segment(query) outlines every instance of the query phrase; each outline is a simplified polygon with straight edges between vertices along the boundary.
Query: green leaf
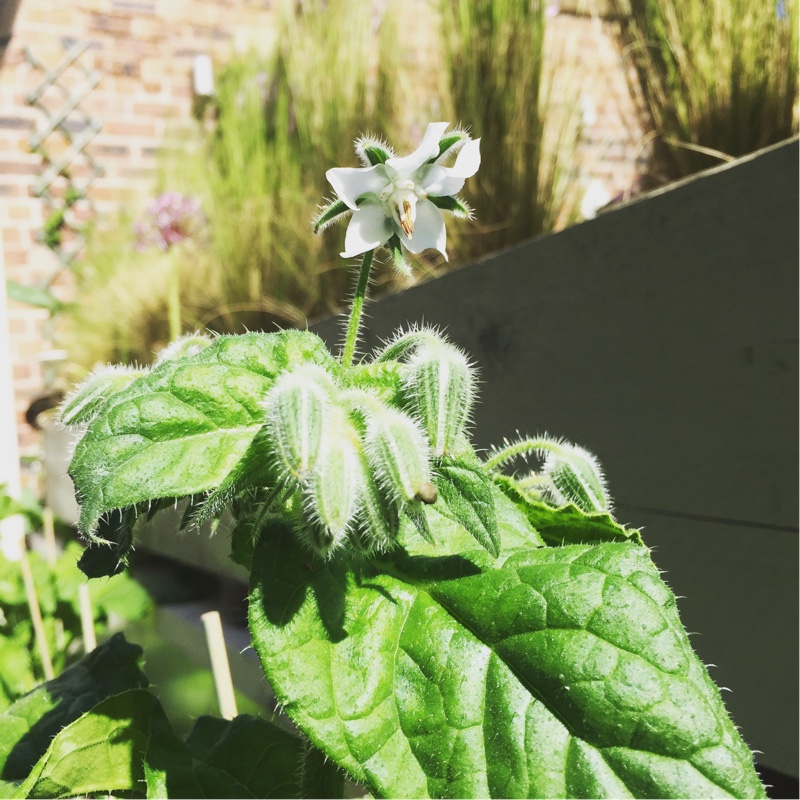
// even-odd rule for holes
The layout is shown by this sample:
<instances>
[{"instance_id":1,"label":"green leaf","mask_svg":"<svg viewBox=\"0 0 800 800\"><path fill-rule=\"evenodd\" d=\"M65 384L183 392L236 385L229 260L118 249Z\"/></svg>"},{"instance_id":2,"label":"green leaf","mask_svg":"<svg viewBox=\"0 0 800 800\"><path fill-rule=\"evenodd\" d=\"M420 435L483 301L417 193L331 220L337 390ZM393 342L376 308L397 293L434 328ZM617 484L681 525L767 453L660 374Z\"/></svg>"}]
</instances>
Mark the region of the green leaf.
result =
<instances>
[{"instance_id":1,"label":"green leaf","mask_svg":"<svg viewBox=\"0 0 800 800\"><path fill-rule=\"evenodd\" d=\"M748 750L727 715L717 690L692 650L679 620L673 595L660 579L647 551L628 542L538 549L528 547L502 557L500 567L482 569L457 556L411 560L393 574L362 574L340 559L312 570L286 527L278 527L262 539L254 554L249 617L253 641L281 705L313 743L376 795L412 797L680 797L765 796Z\"/></svg>"},{"instance_id":2,"label":"green leaf","mask_svg":"<svg viewBox=\"0 0 800 800\"><path fill-rule=\"evenodd\" d=\"M111 577L123 571L127 563L127 557L133 546L133 533L134 515L132 507L123 510L113 509L100 519L96 535L97 541L90 542L83 552L78 562L78 567L87 578Z\"/></svg>"},{"instance_id":3,"label":"green leaf","mask_svg":"<svg viewBox=\"0 0 800 800\"><path fill-rule=\"evenodd\" d=\"M27 621L18 623L9 634L0 636L0 711L4 711L21 695L34 688L38 682L33 671L33 665L29 648L31 637L30 625ZM4 739L0 732L0 742ZM4 745L0 744L0 753Z\"/></svg>"},{"instance_id":4,"label":"green leaf","mask_svg":"<svg viewBox=\"0 0 800 800\"><path fill-rule=\"evenodd\" d=\"M241 715L230 721L209 717L199 717L187 741L188 748L196 762L200 762L233 785L240 787L237 794L208 794L209 788L204 785L206 796L271 798L294 797L300 796L301 767L303 746L299 738L264 720L246 715Z\"/></svg>"},{"instance_id":5,"label":"green leaf","mask_svg":"<svg viewBox=\"0 0 800 800\"><path fill-rule=\"evenodd\" d=\"M473 464L465 460L445 456L436 467L435 484L447 508L439 509L442 514L450 517L463 526L478 543L496 557L500 554L500 540L492 490L492 481L478 463Z\"/></svg>"},{"instance_id":6,"label":"green leaf","mask_svg":"<svg viewBox=\"0 0 800 800\"><path fill-rule=\"evenodd\" d=\"M0 520L17 515L22 515L26 520L30 526L35 527L41 526L42 522L42 509L35 497L30 494L25 492L21 493L20 498L15 498L8 494L6 484L0 484Z\"/></svg>"},{"instance_id":7,"label":"green leaf","mask_svg":"<svg viewBox=\"0 0 800 800\"><path fill-rule=\"evenodd\" d=\"M23 780L47 749L53 737L62 728L75 720L103 699L128 689L147 686L147 680L138 667L137 662L142 653L141 648L126 641L120 632L53 680L41 685L12 704L0 717L0 777L5 780Z\"/></svg>"},{"instance_id":8,"label":"green leaf","mask_svg":"<svg viewBox=\"0 0 800 800\"><path fill-rule=\"evenodd\" d=\"M85 424L95 418L109 398L128 387L136 378L146 374L144 370L118 366L95 369L64 401L59 408L59 421L66 426Z\"/></svg>"},{"instance_id":9,"label":"green leaf","mask_svg":"<svg viewBox=\"0 0 800 800\"><path fill-rule=\"evenodd\" d=\"M20 796L32 798L56 798L97 793L126 792L140 792L145 783L144 758L155 721L167 724L162 708L154 696L142 689L134 689L103 700L91 710L59 732L52 741L46 753L36 764L20 788Z\"/></svg>"},{"instance_id":10,"label":"green leaf","mask_svg":"<svg viewBox=\"0 0 800 800\"><path fill-rule=\"evenodd\" d=\"M271 445L266 428L262 426L253 438L241 459L216 488L209 492L208 496L199 505L193 519L193 525L198 526L221 515L224 510L238 494L250 487L274 487L278 481L277 473L274 467L274 457L271 453ZM181 528L185 527L182 521Z\"/></svg>"},{"instance_id":11,"label":"green leaf","mask_svg":"<svg viewBox=\"0 0 800 800\"><path fill-rule=\"evenodd\" d=\"M418 535L428 544L435 548L437 541L431 529L427 514L427 510L426 506L418 502L414 502L406 505L404 509L405 516L411 521Z\"/></svg>"},{"instance_id":12,"label":"green leaf","mask_svg":"<svg viewBox=\"0 0 800 800\"><path fill-rule=\"evenodd\" d=\"M321 751L305 740L304 744L301 777L300 797L307 798L344 798L344 773Z\"/></svg>"},{"instance_id":13,"label":"green leaf","mask_svg":"<svg viewBox=\"0 0 800 800\"><path fill-rule=\"evenodd\" d=\"M301 740L267 722L253 717L241 716L232 721L201 717L186 742L182 742L174 733L158 700L146 690L134 689L103 700L82 716L59 732L19 789L19 797L60 797L101 793L132 792L138 797L146 786L147 797L160 798L227 797L248 798L294 797L299 794Z\"/></svg>"},{"instance_id":14,"label":"green leaf","mask_svg":"<svg viewBox=\"0 0 800 800\"><path fill-rule=\"evenodd\" d=\"M441 495L436 503L424 509L435 539L434 543L423 539L409 522L403 525L400 537L406 556L434 562L442 557L457 556L481 568L495 566L499 559L492 555L455 519L455 515L449 511L446 500ZM506 554L522 549L543 547L544 543L536 531L532 528L519 508L501 492L497 486L492 486L493 501L501 545L500 560Z\"/></svg>"},{"instance_id":15,"label":"green leaf","mask_svg":"<svg viewBox=\"0 0 800 800\"><path fill-rule=\"evenodd\" d=\"M69 471L81 502L80 528L91 537L99 517L106 512L161 498L186 496L213 490L221 485L246 453L262 425L263 410L260 403L279 372L309 361L333 368L335 362L320 339L309 332L287 331L271 334L253 333L241 336L224 336L196 355L164 363L108 400L77 446Z\"/></svg>"},{"instance_id":16,"label":"green leaf","mask_svg":"<svg viewBox=\"0 0 800 800\"><path fill-rule=\"evenodd\" d=\"M6 289L8 297L16 301L21 302L35 307L47 309L53 315L61 310L66 306L49 289L38 286L24 285L12 280L6 280Z\"/></svg>"},{"instance_id":17,"label":"green leaf","mask_svg":"<svg viewBox=\"0 0 800 800\"><path fill-rule=\"evenodd\" d=\"M395 361L386 361L380 362L376 361L356 365L346 372L346 377L352 387L366 390L372 392L388 405L399 405L399 400L402 390L402 378L400 364Z\"/></svg>"},{"instance_id":18,"label":"green leaf","mask_svg":"<svg viewBox=\"0 0 800 800\"><path fill-rule=\"evenodd\" d=\"M643 542L640 532L635 529L628 529L619 524L608 513L599 513L587 514L571 504L560 508L554 508L541 502L530 499L517 487L514 479L494 472L492 479L523 512L532 526L536 529L547 544L557 546L566 544L597 543L619 541L630 541L643 546Z\"/></svg>"},{"instance_id":19,"label":"green leaf","mask_svg":"<svg viewBox=\"0 0 800 800\"><path fill-rule=\"evenodd\" d=\"M169 731L160 726L156 738L152 739L145 758L145 772L148 788L148 797L227 797L246 798L298 797L301 743L298 738L261 719L242 715L231 721L208 717L198 719L186 743L181 742Z\"/></svg>"},{"instance_id":20,"label":"green leaf","mask_svg":"<svg viewBox=\"0 0 800 800\"><path fill-rule=\"evenodd\" d=\"M126 573L122 573L111 580L90 583L90 592L93 605L96 609L96 613L100 613L107 617L113 614L126 621L140 620L148 615L155 607L154 601L145 588Z\"/></svg>"}]
</instances>

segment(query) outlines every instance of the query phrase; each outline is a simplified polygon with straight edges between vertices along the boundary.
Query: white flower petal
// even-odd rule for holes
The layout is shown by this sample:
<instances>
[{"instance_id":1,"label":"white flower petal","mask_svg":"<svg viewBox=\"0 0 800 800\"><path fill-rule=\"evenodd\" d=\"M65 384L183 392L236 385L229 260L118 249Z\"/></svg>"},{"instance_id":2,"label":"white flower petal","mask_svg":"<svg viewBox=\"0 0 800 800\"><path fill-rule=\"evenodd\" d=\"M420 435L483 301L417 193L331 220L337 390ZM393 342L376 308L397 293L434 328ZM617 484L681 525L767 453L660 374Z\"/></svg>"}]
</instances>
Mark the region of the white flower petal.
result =
<instances>
[{"instance_id":1,"label":"white flower petal","mask_svg":"<svg viewBox=\"0 0 800 800\"><path fill-rule=\"evenodd\" d=\"M394 226L404 246L412 253L417 254L427 249L436 249L448 260L446 252L446 230L444 220L440 211L434 204L427 200L422 200L417 203L414 231L411 237L405 235L399 226Z\"/></svg>"},{"instance_id":2,"label":"white flower petal","mask_svg":"<svg viewBox=\"0 0 800 800\"><path fill-rule=\"evenodd\" d=\"M436 122L428 125L422 141L418 148L410 155L400 158L389 158L385 164L397 171L399 176L409 178L428 160L437 156L439 152L439 141L450 124L446 122Z\"/></svg>"},{"instance_id":3,"label":"white flower petal","mask_svg":"<svg viewBox=\"0 0 800 800\"><path fill-rule=\"evenodd\" d=\"M421 178L421 185L428 195L439 197L456 195L462 189L466 179L474 175L480 167L481 160L479 147L480 139L468 141L459 152L453 167L443 167L439 165L432 165Z\"/></svg>"},{"instance_id":4,"label":"white flower petal","mask_svg":"<svg viewBox=\"0 0 800 800\"><path fill-rule=\"evenodd\" d=\"M356 201L365 194L372 193L379 194L389 181L386 175L386 170L382 164L366 168L333 168L326 171L326 176L339 198L349 207L356 211L358 207Z\"/></svg>"},{"instance_id":5,"label":"white flower petal","mask_svg":"<svg viewBox=\"0 0 800 800\"><path fill-rule=\"evenodd\" d=\"M373 249L387 242L393 232L391 221L386 215L384 209L381 205L366 203L353 213L346 232L345 243L345 249L340 255L346 258L352 257Z\"/></svg>"},{"instance_id":6,"label":"white flower petal","mask_svg":"<svg viewBox=\"0 0 800 800\"><path fill-rule=\"evenodd\" d=\"M480 139L470 140L463 146L459 152L453 167L454 172L465 178L472 177L478 170L481 164L480 147Z\"/></svg>"}]
</instances>

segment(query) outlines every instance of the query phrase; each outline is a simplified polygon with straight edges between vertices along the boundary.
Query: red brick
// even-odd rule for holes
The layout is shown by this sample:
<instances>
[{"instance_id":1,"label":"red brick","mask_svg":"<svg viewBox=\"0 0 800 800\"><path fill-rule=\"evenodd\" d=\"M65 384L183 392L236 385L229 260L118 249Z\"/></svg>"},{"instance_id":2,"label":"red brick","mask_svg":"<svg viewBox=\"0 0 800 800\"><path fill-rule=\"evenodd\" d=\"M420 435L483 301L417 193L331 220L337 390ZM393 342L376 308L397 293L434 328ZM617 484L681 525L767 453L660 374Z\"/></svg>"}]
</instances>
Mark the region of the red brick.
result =
<instances>
[{"instance_id":1,"label":"red brick","mask_svg":"<svg viewBox=\"0 0 800 800\"><path fill-rule=\"evenodd\" d=\"M18 161L13 161L9 162L0 162L0 174L5 175L33 175L40 171L40 165L35 163L26 163Z\"/></svg>"},{"instance_id":2,"label":"red brick","mask_svg":"<svg viewBox=\"0 0 800 800\"><path fill-rule=\"evenodd\" d=\"M2 240L5 245L12 244L20 244L22 241L22 236L20 230L17 228L5 228L2 232Z\"/></svg>"},{"instance_id":3,"label":"red brick","mask_svg":"<svg viewBox=\"0 0 800 800\"><path fill-rule=\"evenodd\" d=\"M25 265L27 262L26 254L23 250L17 249L6 248L4 254L4 260L6 268Z\"/></svg>"},{"instance_id":4,"label":"red brick","mask_svg":"<svg viewBox=\"0 0 800 800\"><path fill-rule=\"evenodd\" d=\"M176 111L176 105L171 103L157 103L151 102L147 103L139 102L133 104L133 113L138 116L151 117L164 117L173 116Z\"/></svg>"},{"instance_id":5,"label":"red brick","mask_svg":"<svg viewBox=\"0 0 800 800\"><path fill-rule=\"evenodd\" d=\"M93 13L88 15L88 30L109 34L116 37L127 37L131 35L131 16L102 13Z\"/></svg>"},{"instance_id":6,"label":"red brick","mask_svg":"<svg viewBox=\"0 0 800 800\"><path fill-rule=\"evenodd\" d=\"M8 323L9 333L12 337L28 334L29 336L32 332L27 319L15 317L9 317Z\"/></svg>"},{"instance_id":7,"label":"red brick","mask_svg":"<svg viewBox=\"0 0 800 800\"><path fill-rule=\"evenodd\" d=\"M126 136L136 136L152 138L156 138L158 132L155 124L148 122L139 122L115 121L105 124L104 129L107 133Z\"/></svg>"},{"instance_id":8,"label":"red brick","mask_svg":"<svg viewBox=\"0 0 800 800\"><path fill-rule=\"evenodd\" d=\"M30 382L33 377L33 371L30 365L26 363L15 363L12 367L12 376L14 381L25 382Z\"/></svg>"}]
</instances>

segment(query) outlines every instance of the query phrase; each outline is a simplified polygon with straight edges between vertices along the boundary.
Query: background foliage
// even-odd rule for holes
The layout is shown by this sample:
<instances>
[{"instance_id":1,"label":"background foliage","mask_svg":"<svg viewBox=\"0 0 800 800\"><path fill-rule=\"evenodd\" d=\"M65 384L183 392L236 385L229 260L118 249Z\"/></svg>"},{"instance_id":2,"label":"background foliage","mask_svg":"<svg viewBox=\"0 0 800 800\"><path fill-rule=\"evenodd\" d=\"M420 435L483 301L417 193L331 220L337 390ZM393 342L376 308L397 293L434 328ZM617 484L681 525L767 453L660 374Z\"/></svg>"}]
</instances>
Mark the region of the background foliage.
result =
<instances>
[{"instance_id":1,"label":"background foliage","mask_svg":"<svg viewBox=\"0 0 800 800\"><path fill-rule=\"evenodd\" d=\"M632 91L652 139L651 180L661 183L697 172L792 137L798 131L798 0L716 0L612 0L612 6L621 19L620 41L629 64L634 67Z\"/></svg>"},{"instance_id":2,"label":"background foliage","mask_svg":"<svg viewBox=\"0 0 800 800\"><path fill-rule=\"evenodd\" d=\"M541 50L545 34L544 8L518 0L432 7L430 19L409 23L402 2L392 0L372 26L371 2L306 3L282 15L276 47L267 60L254 55L229 63L218 75L213 118L193 132L181 131L179 145L167 145L159 187L199 195L208 219L207 236L178 254L133 253L129 233L132 220L124 220L113 230L97 231L79 275L80 304L67 310L60 337L73 363L86 370L98 362L149 361L166 339L168 258L178 257L185 329L208 327L225 332L280 326L304 326L305 320L337 311L348 284L348 266L337 257L342 244L336 236L314 237L310 223L321 198L332 193L324 175L331 166L356 166L351 142L366 131L384 136L401 150L414 147L431 117L469 122L473 137L484 136L485 169L474 197L478 206L478 222L451 227L451 263L459 263L552 228L557 220L575 217L566 177L574 167L577 124L575 86L553 75L543 67ZM402 279L385 266L374 273L373 292L400 286ZM421 258L417 274L432 274L443 266L439 256ZM491 85L492 103L479 102L480 84ZM491 54L509 46L511 62Z\"/></svg>"}]
</instances>

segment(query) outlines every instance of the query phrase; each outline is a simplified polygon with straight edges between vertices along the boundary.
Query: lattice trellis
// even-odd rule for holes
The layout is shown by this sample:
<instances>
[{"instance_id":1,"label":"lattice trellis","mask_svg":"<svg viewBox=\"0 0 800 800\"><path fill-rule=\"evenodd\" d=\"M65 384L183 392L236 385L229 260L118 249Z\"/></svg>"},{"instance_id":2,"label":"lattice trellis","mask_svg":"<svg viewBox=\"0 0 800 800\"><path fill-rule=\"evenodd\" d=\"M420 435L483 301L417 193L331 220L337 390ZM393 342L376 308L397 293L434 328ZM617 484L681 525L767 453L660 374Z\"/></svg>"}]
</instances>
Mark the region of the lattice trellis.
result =
<instances>
[{"instance_id":1,"label":"lattice trellis","mask_svg":"<svg viewBox=\"0 0 800 800\"><path fill-rule=\"evenodd\" d=\"M36 58L29 48L25 48L25 57L32 68L44 76L39 86L27 95L26 101L44 114L44 124L29 137L30 150L41 155L43 168L34 181L33 193L44 200L48 215L39 239L54 252L60 265L46 281L47 288L78 258L85 245L83 230L86 222L96 212L89 193L92 184L105 173L86 148L102 127L101 122L80 106L82 102L101 80L101 73L86 67L80 59L90 45L86 41L65 45L65 55L54 68L49 69Z\"/></svg>"}]
</instances>

